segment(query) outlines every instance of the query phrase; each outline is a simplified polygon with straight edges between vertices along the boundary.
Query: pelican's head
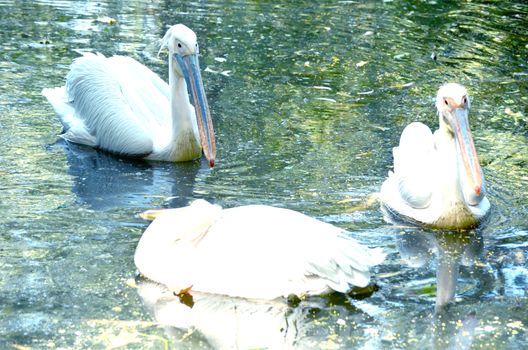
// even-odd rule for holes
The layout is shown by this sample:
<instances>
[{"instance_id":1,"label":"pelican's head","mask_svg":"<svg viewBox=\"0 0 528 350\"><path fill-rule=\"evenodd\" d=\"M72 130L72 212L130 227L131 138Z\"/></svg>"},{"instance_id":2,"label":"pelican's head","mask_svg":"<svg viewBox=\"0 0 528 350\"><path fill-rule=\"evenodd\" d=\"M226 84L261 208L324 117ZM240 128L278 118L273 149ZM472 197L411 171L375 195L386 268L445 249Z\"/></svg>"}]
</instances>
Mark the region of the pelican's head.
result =
<instances>
[{"instance_id":1,"label":"pelican's head","mask_svg":"<svg viewBox=\"0 0 528 350\"><path fill-rule=\"evenodd\" d=\"M199 49L196 34L190 29L181 23L170 27L162 40L162 46L166 46L169 51L169 59L172 60L171 66L175 75L185 80L191 103L194 107L200 136L200 140L205 157L207 158L211 167L215 164L216 149L213 126L200 72L198 59Z\"/></svg>"},{"instance_id":2,"label":"pelican's head","mask_svg":"<svg viewBox=\"0 0 528 350\"><path fill-rule=\"evenodd\" d=\"M192 30L186 26L182 24L178 24L169 28L162 40L164 45L168 48L170 53L173 54L177 53L183 56L198 54L198 46L196 34Z\"/></svg>"},{"instance_id":3,"label":"pelican's head","mask_svg":"<svg viewBox=\"0 0 528 350\"><path fill-rule=\"evenodd\" d=\"M470 106L470 100L467 90L461 85L454 83L449 83L440 87L436 100L436 106L438 110L440 122L440 129L448 133L453 136L456 147L459 175L462 192L467 203L471 205L478 205L485 195L485 182L481 168L478 159L468 121L468 114Z\"/></svg>"}]
</instances>

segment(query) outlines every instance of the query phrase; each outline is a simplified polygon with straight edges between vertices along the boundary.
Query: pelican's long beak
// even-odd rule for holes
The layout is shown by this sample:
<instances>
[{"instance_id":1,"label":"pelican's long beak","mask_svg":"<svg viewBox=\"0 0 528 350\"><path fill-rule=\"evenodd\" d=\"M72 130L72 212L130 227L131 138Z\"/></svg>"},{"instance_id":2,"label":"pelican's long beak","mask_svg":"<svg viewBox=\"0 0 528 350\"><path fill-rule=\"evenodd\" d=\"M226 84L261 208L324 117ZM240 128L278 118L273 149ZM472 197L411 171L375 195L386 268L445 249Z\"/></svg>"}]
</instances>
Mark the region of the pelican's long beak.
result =
<instances>
[{"instance_id":1,"label":"pelican's long beak","mask_svg":"<svg viewBox=\"0 0 528 350\"><path fill-rule=\"evenodd\" d=\"M459 163L459 172L462 182L461 184L465 199L471 205L477 205L481 200L485 193L485 183L470 129L468 119L468 110L465 108L457 108L452 111L453 128L457 149L457 155Z\"/></svg>"},{"instance_id":2,"label":"pelican's long beak","mask_svg":"<svg viewBox=\"0 0 528 350\"><path fill-rule=\"evenodd\" d=\"M200 72L198 59L198 55L194 54L182 56L178 54L173 55L182 72L186 83L191 102L195 109L201 144L205 157L209 161L210 167L214 166L216 154L216 147L213 126Z\"/></svg>"}]
</instances>

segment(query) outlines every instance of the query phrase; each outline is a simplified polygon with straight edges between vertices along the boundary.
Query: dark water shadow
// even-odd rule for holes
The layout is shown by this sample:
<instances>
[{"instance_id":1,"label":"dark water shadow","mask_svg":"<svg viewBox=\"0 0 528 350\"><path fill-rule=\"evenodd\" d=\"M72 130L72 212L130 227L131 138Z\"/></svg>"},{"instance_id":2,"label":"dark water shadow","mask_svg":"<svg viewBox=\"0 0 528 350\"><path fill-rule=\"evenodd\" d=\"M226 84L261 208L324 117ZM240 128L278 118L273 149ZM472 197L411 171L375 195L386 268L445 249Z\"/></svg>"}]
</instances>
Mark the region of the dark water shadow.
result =
<instances>
[{"instance_id":1,"label":"dark water shadow","mask_svg":"<svg viewBox=\"0 0 528 350\"><path fill-rule=\"evenodd\" d=\"M193 195L196 179L201 170L208 171L208 165L204 159L194 161L178 163L162 162L151 162L139 159L131 159L119 157L112 154L87 147L60 141L61 146L65 149L68 167L67 173L72 176L74 181L72 188L79 202L95 210L102 211L118 208L133 208L141 210L157 206L162 202L163 206L174 207L187 205L189 200Z\"/></svg>"}]
</instances>

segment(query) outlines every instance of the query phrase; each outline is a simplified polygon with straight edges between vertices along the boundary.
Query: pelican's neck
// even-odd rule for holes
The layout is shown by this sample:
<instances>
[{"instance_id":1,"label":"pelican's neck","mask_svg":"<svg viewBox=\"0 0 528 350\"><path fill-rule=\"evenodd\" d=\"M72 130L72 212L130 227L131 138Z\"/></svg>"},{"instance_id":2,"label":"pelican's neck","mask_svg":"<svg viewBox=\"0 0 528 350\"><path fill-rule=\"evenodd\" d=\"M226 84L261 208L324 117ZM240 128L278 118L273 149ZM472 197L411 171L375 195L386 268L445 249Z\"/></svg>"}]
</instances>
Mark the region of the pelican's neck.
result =
<instances>
[{"instance_id":1,"label":"pelican's neck","mask_svg":"<svg viewBox=\"0 0 528 350\"><path fill-rule=\"evenodd\" d=\"M439 181L438 185L442 187L442 191L438 191L444 196L446 201L456 201L462 199L459 184L459 175L456 151L456 145L454 135L448 128L444 121L440 118L439 128L435 133L435 145L438 157L439 175Z\"/></svg>"},{"instance_id":2,"label":"pelican's neck","mask_svg":"<svg viewBox=\"0 0 528 350\"><path fill-rule=\"evenodd\" d=\"M191 160L200 156L201 152L200 142L197 131L196 119L194 117L194 111L190 103L186 83L184 78L175 73L174 60L169 54L169 77L170 103L172 126L172 133L170 151L174 160L179 161Z\"/></svg>"},{"instance_id":3,"label":"pelican's neck","mask_svg":"<svg viewBox=\"0 0 528 350\"><path fill-rule=\"evenodd\" d=\"M450 130L447 124L442 117L441 113L439 111L439 127L438 131L440 138L441 136L441 140L440 140L442 144L451 144L454 146L455 141L453 132L451 131Z\"/></svg>"},{"instance_id":4,"label":"pelican's neck","mask_svg":"<svg viewBox=\"0 0 528 350\"><path fill-rule=\"evenodd\" d=\"M441 214L437 221L438 226L448 227L469 226L462 223L468 220L474 220L470 210L465 202L461 186L461 181L460 177L463 172L459 167L457 144L455 137L441 117L440 118L439 129L434 133L435 141L435 146L437 153L437 183L435 192L438 196L435 205L437 205Z\"/></svg>"},{"instance_id":5,"label":"pelican's neck","mask_svg":"<svg viewBox=\"0 0 528 350\"><path fill-rule=\"evenodd\" d=\"M169 77L170 99L171 113L173 133L173 137L178 137L183 132L187 130L192 130L192 113L186 85L184 78L175 73L174 61L169 54Z\"/></svg>"}]
</instances>

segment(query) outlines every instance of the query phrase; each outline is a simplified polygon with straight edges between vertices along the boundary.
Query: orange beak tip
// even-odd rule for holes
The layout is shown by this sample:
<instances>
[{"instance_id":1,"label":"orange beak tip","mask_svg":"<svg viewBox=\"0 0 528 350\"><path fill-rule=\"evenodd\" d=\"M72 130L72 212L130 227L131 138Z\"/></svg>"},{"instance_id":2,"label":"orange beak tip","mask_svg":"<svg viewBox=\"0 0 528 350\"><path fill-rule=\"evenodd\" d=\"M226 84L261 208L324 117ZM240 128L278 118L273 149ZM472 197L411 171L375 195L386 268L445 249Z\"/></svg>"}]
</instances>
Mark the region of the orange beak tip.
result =
<instances>
[{"instance_id":1,"label":"orange beak tip","mask_svg":"<svg viewBox=\"0 0 528 350\"><path fill-rule=\"evenodd\" d=\"M216 159L213 158L209 159L209 162L210 168L213 168L215 164L215 160Z\"/></svg>"},{"instance_id":2,"label":"orange beak tip","mask_svg":"<svg viewBox=\"0 0 528 350\"><path fill-rule=\"evenodd\" d=\"M481 187L479 186L475 186L474 190L477 195L480 195L481 191Z\"/></svg>"}]
</instances>

